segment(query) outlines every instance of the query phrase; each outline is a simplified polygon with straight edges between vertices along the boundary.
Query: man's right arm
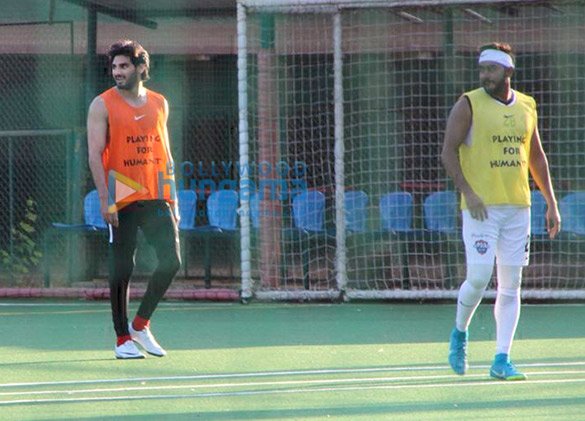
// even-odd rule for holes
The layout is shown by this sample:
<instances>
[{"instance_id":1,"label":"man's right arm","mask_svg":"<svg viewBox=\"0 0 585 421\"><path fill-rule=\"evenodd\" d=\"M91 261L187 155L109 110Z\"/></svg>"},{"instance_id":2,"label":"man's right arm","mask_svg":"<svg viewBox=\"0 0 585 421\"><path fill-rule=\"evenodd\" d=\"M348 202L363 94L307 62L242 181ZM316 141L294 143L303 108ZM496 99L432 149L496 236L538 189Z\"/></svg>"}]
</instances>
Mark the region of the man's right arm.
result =
<instances>
[{"instance_id":1,"label":"man's right arm","mask_svg":"<svg viewBox=\"0 0 585 421\"><path fill-rule=\"evenodd\" d=\"M92 175L100 200L101 213L105 222L114 226L118 227L118 221L117 212L111 213L108 210L108 192L104 167L102 161L102 155L105 149L108 124L107 110L104 102L102 98L96 97L90 105L88 114L87 125L89 164Z\"/></svg>"},{"instance_id":2,"label":"man's right arm","mask_svg":"<svg viewBox=\"0 0 585 421\"><path fill-rule=\"evenodd\" d=\"M457 102L451 111L448 119L442 151L441 158L448 175L453 179L456 186L462 193L465 197L468 209L472 217L481 221L487 218L487 211L483 202L472 189L463 174L459 160L458 154L459 148L463 143L469 132L472 121L472 111L468 98L462 97Z\"/></svg>"}]
</instances>

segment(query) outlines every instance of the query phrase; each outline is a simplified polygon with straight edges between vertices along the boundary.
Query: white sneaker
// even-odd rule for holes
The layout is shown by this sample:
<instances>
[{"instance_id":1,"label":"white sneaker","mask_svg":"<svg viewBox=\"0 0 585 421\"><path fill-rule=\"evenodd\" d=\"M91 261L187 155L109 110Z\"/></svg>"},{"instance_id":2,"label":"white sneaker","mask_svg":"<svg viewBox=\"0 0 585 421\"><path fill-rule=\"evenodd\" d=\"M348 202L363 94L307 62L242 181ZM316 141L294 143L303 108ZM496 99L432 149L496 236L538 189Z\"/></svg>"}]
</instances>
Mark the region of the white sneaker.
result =
<instances>
[{"instance_id":1,"label":"white sneaker","mask_svg":"<svg viewBox=\"0 0 585 421\"><path fill-rule=\"evenodd\" d=\"M137 331L133 328L132 323L129 323L129 331L133 341L137 342L144 350L150 354L155 356L162 357L167 354L165 350L159 345L150 331L149 327L145 327L142 331Z\"/></svg>"},{"instance_id":2,"label":"white sneaker","mask_svg":"<svg viewBox=\"0 0 585 421\"><path fill-rule=\"evenodd\" d=\"M145 354L141 353L132 340L128 340L121 345L115 347L115 357L118 359L141 359L145 358Z\"/></svg>"}]
</instances>

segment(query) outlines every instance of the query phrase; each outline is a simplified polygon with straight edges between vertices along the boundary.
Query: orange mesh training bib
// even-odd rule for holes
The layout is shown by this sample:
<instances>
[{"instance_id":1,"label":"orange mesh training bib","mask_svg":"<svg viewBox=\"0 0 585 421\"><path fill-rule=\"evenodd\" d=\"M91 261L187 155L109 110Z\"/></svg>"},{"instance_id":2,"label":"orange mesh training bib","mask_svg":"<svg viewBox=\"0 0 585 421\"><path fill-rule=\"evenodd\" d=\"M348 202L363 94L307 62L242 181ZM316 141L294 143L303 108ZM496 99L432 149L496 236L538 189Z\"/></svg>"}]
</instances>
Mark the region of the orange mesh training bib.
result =
<instances>
[{"instance_id":1,"label":"orange mesh training bib","mask_svg":"<svg viewBox=\"0 0 585 421\"><path fill-rule=\"evenodd\" d=\"M99 96L104 100L108 115L108 139L102 158L107 180L111 170L123 175L119 179L125 180L115 186L108 185L109 189L132 186L136 189L135 182L144 188L140 191L127 196L119 201L119 205L126 204L139 200L155 200L164 199L172 203L170 183L164 183L159 193L159 179L173 179L167 173L167 165L170 160L165 133L166 116L163 96L151 90L146 90L147 100L145 105L137 108L127 103L114 86Z\"/></svg>"}]
</instances>

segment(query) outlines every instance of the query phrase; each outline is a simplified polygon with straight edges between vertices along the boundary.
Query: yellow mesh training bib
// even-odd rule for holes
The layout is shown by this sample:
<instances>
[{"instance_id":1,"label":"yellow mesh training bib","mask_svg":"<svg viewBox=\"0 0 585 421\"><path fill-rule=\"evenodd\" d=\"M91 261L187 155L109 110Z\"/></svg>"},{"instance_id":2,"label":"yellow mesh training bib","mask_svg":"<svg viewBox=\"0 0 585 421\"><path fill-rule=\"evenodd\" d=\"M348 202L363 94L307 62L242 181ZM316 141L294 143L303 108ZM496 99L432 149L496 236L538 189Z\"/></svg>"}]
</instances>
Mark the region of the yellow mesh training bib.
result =
<instances>
[{"instance_id":1,"label":"yellow mesh training bib","mask_svg":"<svg viewBox=\"0 0 585 421\"><path fill-rule=\"evenodd\" d=\"M536 104L533 98L513 90L514 99L508 106L493 98L481 88L463 94L470 100L472 112L472 124L468 138L459 148L459 158L464 177L474 191L483 201L485 205L509 205L530 206L530 192L528 180L529 169L528 164L532 137L537 124ZM461 203L462 210L468 208L463 196Z\"/></svg>"}]
</instances>

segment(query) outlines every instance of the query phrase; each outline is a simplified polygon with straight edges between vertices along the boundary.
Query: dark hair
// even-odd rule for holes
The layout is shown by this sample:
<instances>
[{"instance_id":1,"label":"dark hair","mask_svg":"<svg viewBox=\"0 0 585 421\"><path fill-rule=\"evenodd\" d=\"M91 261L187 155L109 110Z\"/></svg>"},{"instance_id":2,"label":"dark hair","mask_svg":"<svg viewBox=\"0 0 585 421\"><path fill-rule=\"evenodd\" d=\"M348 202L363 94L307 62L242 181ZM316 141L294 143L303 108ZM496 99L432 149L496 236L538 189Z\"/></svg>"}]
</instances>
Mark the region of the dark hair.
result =
<instances>
[{"instance_id":1,"label":"dark hair","mask_svg":"<svg viewBox=\"0 0 585 421\"><path fill-rule=\"evenodd\" d=\"M145 65L146 70L141 75L141 80L145 82L150 79L149 73L150 63L150 58L148 52L136 41L126 39L118 41L110 46L107 54L108 56L110 67L115 57L120 55L129 57L134 66L137 66L141 64Z\"/></svg>"},{"instance_id":2,"label":"dark hair","mask_svg":"<svg viewBox=\"0 0 585 421\"><path fill-rule=\"evenodd\" d=\"M508 43L496 42L490 42L492 43L485 44L479 47L479 53L489 49L501 51L506 53L511 56L513 61L515 62L516 60L515 54L513 52L511 45L507 44Z\"/></svg>"}]
</instances>

